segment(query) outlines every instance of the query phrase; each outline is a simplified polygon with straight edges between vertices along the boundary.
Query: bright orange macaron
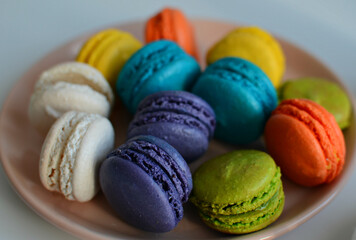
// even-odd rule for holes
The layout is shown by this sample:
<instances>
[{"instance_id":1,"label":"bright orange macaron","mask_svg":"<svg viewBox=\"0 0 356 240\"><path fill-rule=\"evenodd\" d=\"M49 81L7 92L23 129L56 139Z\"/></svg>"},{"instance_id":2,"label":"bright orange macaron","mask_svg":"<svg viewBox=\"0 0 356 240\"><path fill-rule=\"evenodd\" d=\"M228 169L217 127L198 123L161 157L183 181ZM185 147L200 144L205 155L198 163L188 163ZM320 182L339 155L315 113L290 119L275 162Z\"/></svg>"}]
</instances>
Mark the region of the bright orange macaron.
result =
<instances>
[{"instance_id":1,"label":"bright orange macaron","mask_svg":"<svg viewBox=\"0 0 356 240\"><path fill-rule=\"evenodd\" d=\"M156 15L152 17L148 20L146 24L145 35L145 39L146 43L162 39L174 41L181 47L189 54L197 59L198 55L195 40L193 28L188 20L180 10L169 8L165 8L160 12Z\"/></svg>"},{"instance_id":2,"label":"bright orange macaron","mask_svg":"<svg viewBox=\"0 0 356 240\"><path fill-rule=\"evenodd\" d=\"M333 181L339 174L343 168L346 150L343 135L341 130L337 124L335 118L320 105L312 101L304 99L292 99L282 101L272 114L265 127L265 140L266 146L269 152L281 169L283 174L291 180L303 186L315 186Z\"/></svg>"}]
</instances>

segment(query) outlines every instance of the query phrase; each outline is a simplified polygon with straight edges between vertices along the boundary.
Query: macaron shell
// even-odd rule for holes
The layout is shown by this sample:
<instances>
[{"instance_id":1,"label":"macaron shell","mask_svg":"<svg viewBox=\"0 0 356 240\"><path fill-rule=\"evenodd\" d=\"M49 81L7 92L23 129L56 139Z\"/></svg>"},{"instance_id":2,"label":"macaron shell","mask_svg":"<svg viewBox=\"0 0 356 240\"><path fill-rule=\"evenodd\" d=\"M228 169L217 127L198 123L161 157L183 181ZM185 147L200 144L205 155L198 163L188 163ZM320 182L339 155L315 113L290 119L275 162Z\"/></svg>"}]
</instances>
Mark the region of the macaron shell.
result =
<instances>
[{"instance_id":1,"label":"macaron shell","mask_svg":"<svg viewBox=\"0 0 356 240\"><path fill-rule=\"evenodd\" d=\"M189 54L197 59L198 55L195 43L193 28L182 12L176 9L166 8L159 13L155 16L149 19L146 24L145 34L146 44L157 40L164 39L170 40L174 41L180 46Z\"/></svg>"},{"instance_id":2,"label":"macaron shell","mask_svg":"<svg viewBox=\"0 0 356 240\"><path fill-rule=\"evenodd\" d=\"M277 169L273 160L268 154L253 150L242 150L231 152L215 158L203 163L193 175L194 181L193 195L199 200L216 204L238 204L251 199L254 197L259 195L270 183L275 175Z\"/></svg>"},{"instance_id":3,"label":"macaron shell","mask_svg":"<svg viewBox=\"0 0 356 240\"><path fill-rule=\"evenodd\" d=\"M138 41L130 36L122 36L122 40L112 42L104 51L96 62L95 67L104 74L104 75L108 80L113 87L117 79L119 73L126 62L130 57L134 53L140 48L141 48L142 44Z\"/></svg>"},{"instance_id":4,"label":"macaron shell","mask_svg":"<svg viewBox=\"0 0 356 240\"><path fill-rule=\"evenodd\" d=\"M79 62L87 62L92 52L100 43L103 39L112 34L114 34L118 31L115 29L108 29L100 32L99 32L93 36L84 44L79 53L76 60Z\"/></svg>"},{"instance_id":5,"label":"macaron shell","mask_svg":"<svg viewBox=\"0 0 356 240\"><path fill-rule=\"evenodd\" d=\"M83 202L88 201L93 198L100 188L99 185L99 168L101 163L109 152L114 148L114 143L115 139L113 126L108 119L100 117L95 120L91 123L81 141L80 146L77 152L75 161L72 169L73 173L72 181L73 193L73 197L78 201Z\"/></svg>"},{"instance_id":6,"label":"macaron shell","mask_svg":"<svg viewBox=\"0 0 356 240\"><path fill-rule=\"evenodd\" d=\"M35 91L46 87L49 85L54 85L59 82L64 82L89 86L91 88L95 91L104 95L112 105L114 101L114 95L111 88L102 74L96 69L87 64L78 62L66 62L61 64L56 65L42 73L39 79L36 83L35 87Z\"/></svg>"},{"instance_id":7,"label":"macaron shell","mask_svg":"<svg viewBox=\"0 0 356 240\"><path fill-rule=\"evenodd\" d=\"M113 32L109 35L108 35L100 41L100 42L92 51L89 56L87 63L92 66L95 66L95 64L102 53L106 50L109 45L116 41L120 41L122 36L122 34L117 31L115 32Z\"/></svg>"},{"instance_id":8,"label":"macaron shell","mask_svg":"<svg viewBox=\"0 0 356 240\"><path fill-rule=\"evenodd\" d=\"M177 224L175 215L169 202L165 194L152 178L137 165L127 160L116 160L113 158L109 158L103 162L100 171L100 181L103 192L110 204L121 218L130 224L144 230L154 232L167 232L173 229Z\"/></svg>"},{"instance_id":9,"label":"macaron shell","mask_svg":"<svg viewBox=\"0 0 356 240\"><path fill-rule=\"evenodd\" d=\"M144 98L149 95L159 91L172 90L185 90L190 88L200 73L200 69L199 65L192 57L188 55L177 45L171 41L161 40L147 45L135 53L127 62L120 73L116 86L118 94L120 95L125 105L131 113L135 113L140 102Z\"/></svg>"},{"instance_id":10,"label":"macaron shell","mask_svg":"<svg viewBox=\"0 0 356 240\"><path fill-rule=\"evenodd\" d=\"M176 150L181 154L188 163L196 159L206 152L208 145L208 140L207 136L203 134L200 130L181 124L165 122L156 122L158 123L146 124L139 127L135 127L128 131L128 138L140 135L152 135L167 141L170 145L175 146Z\"/></svg>"},{"instance_id":11,"label":"macaron shell","mask_svg":"<svg viewBox=\"0 0 356 240\"><path fill-rule=\"evenodd\" d=\"M266 32L256 27L248 27L244 28L239 28L231 32L224 38L213 46L208 52L207 57L207 63L210 64L224 57L239 57L251 61L262 69L269 77L275 87L278 87L285 69L285 66L283 53L278 43Z\"/></svg>"},{"instance_id":12,"label":"macaron shell","mask_svg":"<svg viewBox=\"0 0 356 240\"><path fill-rule=\"evenodd\" d=\"M284 175L288 176L292 180L297 183L306 186L315 186L319 184L324 183L327 177L327 166L323 152L318 141L315 136L305 124L289 116L281 115L275 115L270 118L265 127L265 143L269 153L273 156L278 166L280 166Z\"/></svg>"},{"instance_id":13,"label":"macaron shell","mask_svg":"<svg viewBox=\"0 0 356 240\"><path fill-rule=\"evenodd\" d=\"M319 104L325 108L329 112L334 116L337 122L341 129L344 129L348 127L350 123L351 109L351 104L346 94L336 83L328 81L325 79L310 77L304 78L295 79L292 81L288 81L283 84L278 91L279 93L279 98L281 101L287 99L302 98L311 100Z\"/></svg>"},{"instance_id":14,"label":"macaron shell","mask_svg":"<svg viewBox=\"0 0 356 240\"><path fill-rule=\"evenodd\" d=\"M314 186L323 183L329 183L339 174L344 164L345 152L345 143L342 133L333 116L329 113L321 106L309 100L303 99L283 100L265 126L265 135L266 145L271 154L281 166L283 172L293 180L300 184L308 186ZM288 157L287 154L283 153L284 149L296 153ZM286 146L280 150L277 150L276 144ZM295 168L288 167L288 164L295 165ZM305 155L301 160L300 155ZM295 143L290 139L295 139ZM275 132L270 130L274 128ZM303 174L306 175L303 180Z\"/></svg>"},{"instance_id":15,"label":"macaron shell","mask_svg":"<svg viewBox=\"0 0 356 240\"><path fill-rule=\"evenodd\" d=\"M64 113L68 111L74 110L92 113L96 113L107 117L109 115L111 107L105 96L94 91L89 87L84 85L72 84L64 82L59 82L54 85L51 85L34 93L31 98L28 112L31 123L42 133L46 134L49 129L56 119L60 117Z\"/></svg>"}]
</instances>

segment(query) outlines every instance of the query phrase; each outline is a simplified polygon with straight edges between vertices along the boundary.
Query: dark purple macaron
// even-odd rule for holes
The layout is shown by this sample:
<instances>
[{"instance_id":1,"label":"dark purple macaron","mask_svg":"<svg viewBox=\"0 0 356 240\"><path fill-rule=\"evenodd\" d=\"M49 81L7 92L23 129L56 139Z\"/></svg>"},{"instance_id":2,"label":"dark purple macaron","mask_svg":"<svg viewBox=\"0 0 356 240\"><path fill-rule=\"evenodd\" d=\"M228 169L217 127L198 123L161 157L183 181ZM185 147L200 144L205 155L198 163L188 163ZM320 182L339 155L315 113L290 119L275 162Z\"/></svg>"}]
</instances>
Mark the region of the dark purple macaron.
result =
<instances>
[{"instance_id":1,"label":"dark purple macaron","mask_svg":"<svg viewBox=\"0 0 356 240\"><path fill-rule=\"evenodd\" d=\"M153 232L167 232L173 229L183 217L183 208L182 204L186 202L192 189L192 177L188 166L180 154L170 145L163 140L152 136L138 136L131 139L109 154L106 160L102 163L99 175L101 187L106 198L111 206L123 220L132 225L143 230Z\"/></svg>"},{"instance_id":2,"label":"dark purple macaron","mask_svg":"<svg viewBox=\"0 0 356 240\"><path fill-rule=\"evenodd\" d=\"M211 107L204 100L197 96L188 92L182 91L163 91L150 95L142 100L135 115L128 128L128 138L140 135L151 135L163 139L176 148L186 161L190 162L200 157L207 150L209 142L214 133L215 127L215 114Z\"/></svg>"}]
</instances>

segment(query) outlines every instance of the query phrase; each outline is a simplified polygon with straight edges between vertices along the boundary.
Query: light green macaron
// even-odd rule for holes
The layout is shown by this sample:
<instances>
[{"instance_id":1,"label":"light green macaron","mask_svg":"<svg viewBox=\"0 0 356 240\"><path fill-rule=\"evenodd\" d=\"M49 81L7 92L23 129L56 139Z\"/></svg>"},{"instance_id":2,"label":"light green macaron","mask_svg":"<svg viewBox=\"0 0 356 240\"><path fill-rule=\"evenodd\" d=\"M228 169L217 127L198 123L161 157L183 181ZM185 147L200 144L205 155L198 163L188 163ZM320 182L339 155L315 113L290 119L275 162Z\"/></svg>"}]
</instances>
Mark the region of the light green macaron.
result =
<instances>
[{"instance_id":1,"label":"light green macaron","mask_svg":"<svg viewBox=\"0 0 356 240\"><path fill-rule=\"evenodd\" d=\"M322 106L334 116L340 128L343 129L347 128L350 124L351 110L351 104L349 99L346 93L340 86L333 82L321 78L305 77L307 78L302 78L290 80L282 84L278 91L279 99L281 101L286 99L301 98L308 99L314 101Z\"/></svg>"},{"instance_id":2,"label":"light green macaron","mask_svg":"<svg viewBox=\"0 0 356 240\"><path fill-rule=\"evenodd\" d=\"M199 209L200 217L207 225L216 230L227 233L234 234L242 234L257 231L267 226L276 220L282 212L284 204L284 196L280 170L270 156L264 152L253 150L238 150L223 155L210 160L200 166L193 176L193 183L194 187L190 201Z\"/></svg>"}]
</instances>

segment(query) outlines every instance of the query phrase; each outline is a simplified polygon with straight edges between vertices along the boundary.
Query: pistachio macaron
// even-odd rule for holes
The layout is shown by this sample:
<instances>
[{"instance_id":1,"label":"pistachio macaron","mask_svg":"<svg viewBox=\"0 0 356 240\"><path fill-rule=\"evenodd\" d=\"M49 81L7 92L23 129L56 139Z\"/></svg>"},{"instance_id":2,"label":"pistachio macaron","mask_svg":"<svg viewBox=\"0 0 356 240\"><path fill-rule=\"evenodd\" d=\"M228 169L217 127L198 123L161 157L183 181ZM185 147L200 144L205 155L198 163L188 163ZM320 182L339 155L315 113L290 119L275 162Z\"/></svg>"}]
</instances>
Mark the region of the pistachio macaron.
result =
<instances>
[{"instance_id":1,"label":"pistachio macaron","mask_svg":"<svg viewBox=\"0 0 356 240\"><path fill-rule=\"evenodd\" d=\"M214 158L202 164L193 175L193 184L194 186L190 200L198 209L202 220L210 227L218 231L233 234L242 234L257 231L267 226L276 220L282 212L284 205L284 195L282 186L280 169L276 165L273 159L267 154L263 152L254 150L238 150Z\"/></svg>"},{"instance_id":2,"label":"pistachio macaron","mask_svg":"<svg viewBox=\"0 0 356 240\"><path fill-rule=\"evenodd\" d=\"M351 117L351 103L345 91L337 84L333 82L326 79L313 77L302 77L304 78L291 79L283 83L278 90L278 96L280 101L297 98L308 99L313 101L319 104L323 107L334 116L336 121L341 129L345 129L350 125Z\"/></svg>"}]
</instances>

